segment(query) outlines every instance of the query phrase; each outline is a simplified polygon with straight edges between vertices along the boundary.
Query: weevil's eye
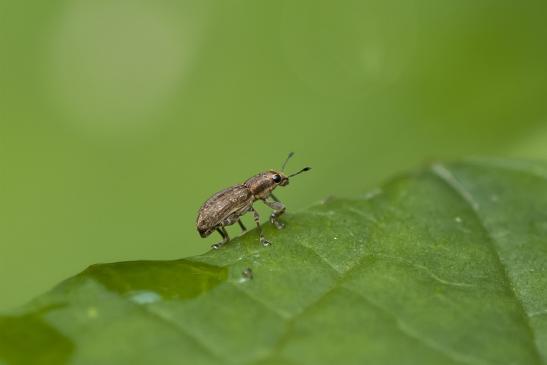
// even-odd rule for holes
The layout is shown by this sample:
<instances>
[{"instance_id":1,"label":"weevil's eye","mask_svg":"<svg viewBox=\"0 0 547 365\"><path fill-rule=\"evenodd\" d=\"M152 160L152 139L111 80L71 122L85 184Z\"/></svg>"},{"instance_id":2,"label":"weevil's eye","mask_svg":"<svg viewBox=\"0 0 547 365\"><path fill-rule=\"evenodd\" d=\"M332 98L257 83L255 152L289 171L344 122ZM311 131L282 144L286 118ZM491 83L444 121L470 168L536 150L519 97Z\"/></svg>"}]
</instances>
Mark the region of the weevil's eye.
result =
<instances>
[{"instance_id":1,"label":"weevil's eye","mask_svg":"<svg viewBox=\"0 0 547 365\"><path fill-rule=\"evenodd\" d=\"M277 174L274 174L272 178L275 183L277 183L281 182L281 176Z\"/></svg>"}]
</instances>

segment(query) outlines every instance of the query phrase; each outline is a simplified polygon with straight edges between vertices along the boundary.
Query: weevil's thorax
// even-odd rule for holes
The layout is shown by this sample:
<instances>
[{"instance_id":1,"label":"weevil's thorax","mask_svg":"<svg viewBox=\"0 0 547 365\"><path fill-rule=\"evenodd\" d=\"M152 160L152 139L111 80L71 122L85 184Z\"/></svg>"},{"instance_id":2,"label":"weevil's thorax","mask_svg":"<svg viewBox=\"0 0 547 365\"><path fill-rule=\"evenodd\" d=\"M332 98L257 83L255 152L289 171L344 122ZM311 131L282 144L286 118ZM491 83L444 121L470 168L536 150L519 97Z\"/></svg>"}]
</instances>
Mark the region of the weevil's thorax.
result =
<instances>
[{"instance_id":1,"label":"weevil's thorax","mask_svg":"<svg viewBox=\"0 0 547 365\"><path fill-rule=\"evenodd\" d=\"M250 178L244 182L244 185L249 188L255 199L266 199L277 186L284 186L288 185L289 181L287 176L281 172L270 170L265 172L260 173Z\"/></svg>"}]
</instances>

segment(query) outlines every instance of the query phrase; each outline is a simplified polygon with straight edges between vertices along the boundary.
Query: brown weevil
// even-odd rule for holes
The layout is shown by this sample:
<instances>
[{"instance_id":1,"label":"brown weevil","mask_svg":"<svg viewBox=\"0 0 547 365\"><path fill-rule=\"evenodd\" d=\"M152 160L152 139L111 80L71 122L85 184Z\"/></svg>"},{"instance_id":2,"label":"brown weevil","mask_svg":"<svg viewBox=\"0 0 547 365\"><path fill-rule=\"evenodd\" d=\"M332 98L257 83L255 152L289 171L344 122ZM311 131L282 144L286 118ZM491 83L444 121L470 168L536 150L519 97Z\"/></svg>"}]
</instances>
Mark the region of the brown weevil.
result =
<instances>
[{"instance_id":1,"label":"brown weevil","mask_svg":"<svg viewBox=\"0 0 547 365\"><path fill-rule=\"evenodd\" d=\"M279 216L284 213L285 207L271 192L278 186L285 186L289 184L289 178L311 169L310 167L306 167L299 171L288 176L283 173L286 164L293 155L292 151L283 164L281 171L271 170L259 173L242 183L223 190L215 194L206 201L199 210L197 220L197 229L201 237L206 237L216 230L222 237L222 242L212 245L212 249L218 249L230 240L225 227L237 222L243 231L247 230L240 219L240 217L251 210L258 231L260 242L265 246L272 244L263 235L260 224L260 218L258 213L253 207L253 203L258 200L262 200L267 206L274 209L270 217L270 222L280 229L284 227L283 223L278 220Z\"/></svg>"}]
</instances>

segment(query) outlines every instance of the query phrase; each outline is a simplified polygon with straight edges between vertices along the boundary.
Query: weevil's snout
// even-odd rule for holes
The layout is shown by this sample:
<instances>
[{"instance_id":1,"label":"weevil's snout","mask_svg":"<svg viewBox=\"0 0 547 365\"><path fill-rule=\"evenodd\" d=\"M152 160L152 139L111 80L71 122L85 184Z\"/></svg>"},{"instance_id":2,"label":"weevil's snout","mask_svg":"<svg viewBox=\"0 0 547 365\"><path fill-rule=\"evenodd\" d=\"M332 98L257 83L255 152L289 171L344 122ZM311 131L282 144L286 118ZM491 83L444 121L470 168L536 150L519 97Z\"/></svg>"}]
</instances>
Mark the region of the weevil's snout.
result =
<instances>
[{"instance_id":1,"label":"weevil's snout","mask_svg":"<svg viewBox=\"0 0 547 365\"><path fill-rule=\"evenodd\" d=\"M289 181L287 176L282 172L276 171L274 170L270 170L271 178L276 185L280 186L284 186L288 185Z\"/></svg>"}]
</instances>

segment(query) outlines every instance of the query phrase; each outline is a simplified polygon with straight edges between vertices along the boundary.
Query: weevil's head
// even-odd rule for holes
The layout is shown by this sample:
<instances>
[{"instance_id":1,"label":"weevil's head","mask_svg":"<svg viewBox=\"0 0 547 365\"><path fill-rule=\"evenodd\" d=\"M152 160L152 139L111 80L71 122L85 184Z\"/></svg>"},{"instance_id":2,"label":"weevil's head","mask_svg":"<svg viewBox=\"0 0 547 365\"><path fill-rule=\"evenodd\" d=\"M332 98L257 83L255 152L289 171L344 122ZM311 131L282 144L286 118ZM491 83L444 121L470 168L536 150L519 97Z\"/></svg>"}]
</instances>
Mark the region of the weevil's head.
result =
<instances>
[{"instance_id":1,"label":"weevil's head","mask_svg":"<svg viewBox=\"0 0 547 365\"><path fill-rule=\"evenodd\" d=\"M310 167L306 167L296 173L287 176L284 172L284 168L289 160L293 155L291 151L283 164L281 171L275 170L269 170L259 174L249 179L244 183L251 191L254 196L258 199L266 199L277 186L285 186L289 184L289 178L311 169Z\"/></svg>"},{"instance_id":2,"label":"weevil's head","mask_svg":"<svg viewBox=\"0 0 547 365\"><path fill-rule=\"evenodd\" d=\"M269 170L267 173L271 179L273 183L277 186L285 186L289 184L289 178L282 172L274 170Z\"/></svg>"},{"instance_id":3,"label":"weevil's head","mask_svg":"<svg viewBox=\"0 0 547 365\"><path fill-rule=\"evenodd\" d=\"M285 186L289 184L289 178L290 178L299 174L303 172L311 170L311 167L306 167L295 173L294 173L288 176L283 173L285 172L273 170L269 170L268 173L273 182L278 186Z\"/></svg>"},{"instance_id":4,"label":"weevil's head","mask_svg":"<svg viewBox=\"0 0 547 365\"><path fill-rule=\"evenodd\" d=\"M258 199L264 199L268 197L276 187L281 186L285 186L289 184L289 178L298 174L302 172L307 171L311 169L310 167L306 167L297 173L288 176L283 172L275 170L270 170L266 171L254 176L246 181L244 184L246 186L250 189L253 195Z\"/></svg>"},{"instance_id":5,"label":"weevil's head","mask_svg":"<svg viewBox=\"0 0 547 365\"><path fill-rule=\"evenodd\" d=\"M267 198L274 189L278 186L286 186L289 181L287 176L282 172L271 170L267 171L263 172L256 175L247 180L244 184L246 186L250 189L252 194L258 199L263 199Z\"/></svg>"}]
</instances>

